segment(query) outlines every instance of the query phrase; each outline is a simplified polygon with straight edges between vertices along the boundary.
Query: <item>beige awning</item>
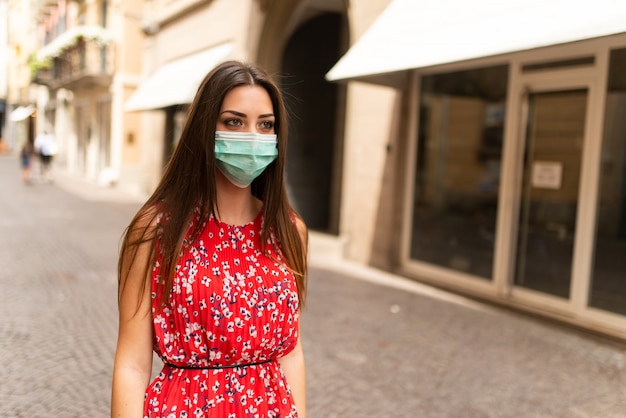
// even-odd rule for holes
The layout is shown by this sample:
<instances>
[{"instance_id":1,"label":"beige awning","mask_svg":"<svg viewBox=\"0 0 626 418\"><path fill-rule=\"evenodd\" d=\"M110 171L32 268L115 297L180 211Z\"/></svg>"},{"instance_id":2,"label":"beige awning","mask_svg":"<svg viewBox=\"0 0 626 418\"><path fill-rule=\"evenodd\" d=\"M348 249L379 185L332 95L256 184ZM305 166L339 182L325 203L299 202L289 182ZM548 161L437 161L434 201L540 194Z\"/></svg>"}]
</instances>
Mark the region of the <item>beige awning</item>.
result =
<instances>
[{"instance_id":1,"label":"beige awning","mask_svg":"<svg viewBox=\"0 0 626 418\"><path fill-rule=\"evenodd\" d=\"M626 32L626 0L518 0L514 1L492 0L393 0L372 25L327 74L326 78L332 81L372 76L525 50Z\"/></svg>"},{"instance_id":2,"label":"beige awning","mask_svg":"<svg viewBox=\"0 0 626 418\"><path fill-rule=\"evenodd\" d=\"M217 65L225 60L230 56L232 49L232 43L226 43L192 55L181 58L165 64L158 69L142 83L125 104L125 111L134 111L159 109L174 105L191 103L203 78Z\"/></svg>"},{"instance_id":3,"label":"beige awning","mask_svg":"<svg viewBox=\"0 0 626 418\"><path fill-rule=\"evenodd\" d=\"M27 106L20 106L15 109L10 113L9 118L10 120L15 122L22 121L30 117L35 109L33 105L29 105Z\"/></svg>"}]
</instances>

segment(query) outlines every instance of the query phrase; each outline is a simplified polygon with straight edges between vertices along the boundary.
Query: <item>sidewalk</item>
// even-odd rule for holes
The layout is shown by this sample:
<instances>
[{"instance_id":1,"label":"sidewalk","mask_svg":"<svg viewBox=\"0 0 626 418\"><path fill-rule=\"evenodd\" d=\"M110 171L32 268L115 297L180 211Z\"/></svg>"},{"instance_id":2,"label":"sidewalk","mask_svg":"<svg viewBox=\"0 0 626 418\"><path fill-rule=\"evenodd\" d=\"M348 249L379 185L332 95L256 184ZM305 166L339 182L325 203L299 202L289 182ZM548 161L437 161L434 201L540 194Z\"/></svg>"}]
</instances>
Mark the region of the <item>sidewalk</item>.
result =
<instances>
[{"instance_id":1,"label":"sidewalk","mask_svg":"<svg viewBox=\"0 0 626 418\"><path fill-rule=\"evenodd\" d=\"M301 326L307 364L308 418L451 417L564 417L615 418L626 417L626 347L596 339L574 329L485 304L338 258L322 235L312 234L309 295ZM112 363L117 329L115 266L120 233L144 199L84 182L58 171L55 184L21 185L17 159L0 155L0 313L3 319L0 331L0 417L107 417Z\"/></svg>"}]
</instances>

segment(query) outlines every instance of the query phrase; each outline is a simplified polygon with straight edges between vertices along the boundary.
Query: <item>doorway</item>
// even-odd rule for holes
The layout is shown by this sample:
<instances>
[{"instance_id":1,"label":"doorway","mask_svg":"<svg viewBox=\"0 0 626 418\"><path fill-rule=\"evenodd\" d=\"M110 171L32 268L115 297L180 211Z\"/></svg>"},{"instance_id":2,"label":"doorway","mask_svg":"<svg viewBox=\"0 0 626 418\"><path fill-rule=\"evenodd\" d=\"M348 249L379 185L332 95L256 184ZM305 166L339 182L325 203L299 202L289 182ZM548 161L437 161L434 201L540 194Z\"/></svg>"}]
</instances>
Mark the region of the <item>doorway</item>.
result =
<instances>
[{"instance_id":1,"label":"doorway","mask_svg":"<svg viewBox=\"0 0 626 418\"><path fill-rule=\"evenodd\" d=\"M517 252L515 260L514 285L566 299L570 298L576 225L587 108L588 90L576 88L550 91L529 90L525 96L526 119L522 121L525 127L521 191L518 223Z\"/></svg>"},{"instance_id":2,"label":"doorway","mask_svg":"<svg viewBox=\"0 0 626 418\"><path fill-rule=\"evenodd\" d=\"M76 107L75 113L77 141L76 166L76 172L82 175L86 175L88 171L88 159L91 133L91 129L89 123L89 117L88 106L85 104L78 104Z\"/></svg>"},{"instance_id":3,"label":"doorway","mask_svg":"<svg viewBox=\"0 0 626 418\"><path fill-rule=\"evenodd\" d=\"M283 78L281 86L285 94L285 101L290 117L289 121L290 129L286 171L288 190L293 205L303 218L310 229L337 235L339 229L338 220L341 177L341 153L342 145L341 134L340 93L343 87L325 80L325 75L340 57L343 16L338 13L325 13L310 19L301 25L289 39L283 53L282 68Z\"/></svg>"}]
</instances>

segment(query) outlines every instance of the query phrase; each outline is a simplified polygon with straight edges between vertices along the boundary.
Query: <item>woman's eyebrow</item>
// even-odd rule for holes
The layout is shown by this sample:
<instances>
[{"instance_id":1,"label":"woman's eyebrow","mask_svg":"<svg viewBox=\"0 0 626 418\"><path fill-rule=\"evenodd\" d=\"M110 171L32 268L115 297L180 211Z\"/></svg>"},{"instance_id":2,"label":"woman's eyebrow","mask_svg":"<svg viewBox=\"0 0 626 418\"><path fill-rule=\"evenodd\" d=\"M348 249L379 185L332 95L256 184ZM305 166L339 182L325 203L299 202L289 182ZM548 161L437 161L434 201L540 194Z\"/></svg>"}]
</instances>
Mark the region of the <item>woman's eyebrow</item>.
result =
<instances>
[{"instance_id":1,"label":"woman's eyebrow","mask_svg":"<svg viewBox=\"0 0 626 418\"><path fill-rule=\"evenodd\" d=\"M232 114L239 117L245 118L248 116L244 113L233 110L225 110L221 112L221 114L228 113ZM267 113L269 114L262 114L257 117L259 118L268 118L276 116L272 113Z\"/></svg>"},{"instance_id":2,"label":"woman's eyebrow","mask_svg":"<svg viewBox=\"0 0 626 418\"><path fill-rule=\"evenodd\" d=\"M242 117L246 117L247 115L244 113L239 112L232 110L225 110L221 113L223 114L226 113L230 113L236 116Z\"/></svg>"}]
</instances>

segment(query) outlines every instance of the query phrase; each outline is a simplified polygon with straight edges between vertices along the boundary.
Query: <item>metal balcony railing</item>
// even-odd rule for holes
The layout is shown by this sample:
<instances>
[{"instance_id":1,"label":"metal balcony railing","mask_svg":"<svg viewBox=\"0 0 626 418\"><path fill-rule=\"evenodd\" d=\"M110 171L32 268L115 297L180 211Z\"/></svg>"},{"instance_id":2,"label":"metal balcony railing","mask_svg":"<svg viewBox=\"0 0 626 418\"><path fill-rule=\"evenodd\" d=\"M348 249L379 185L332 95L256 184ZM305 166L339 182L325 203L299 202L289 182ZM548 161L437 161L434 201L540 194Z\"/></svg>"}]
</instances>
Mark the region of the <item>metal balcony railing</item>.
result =
<instances>
[{"instance_id":1,"label":"metal balcony railing","mask_svg":"<svg viewBox=\"0 0 626 418\"><path fill-rule=\"evenodd\" d=\"M114 44L104 45L94 40L87 40L79 37L75 45L66 49L59 55L52 59L51 66L37 70L34 75L33 79L36 83L46 85L52 89L62 88L74 89L96 85L106 86L110 84L115 70L114 61Z\"/></svg>"}]
</instances>

